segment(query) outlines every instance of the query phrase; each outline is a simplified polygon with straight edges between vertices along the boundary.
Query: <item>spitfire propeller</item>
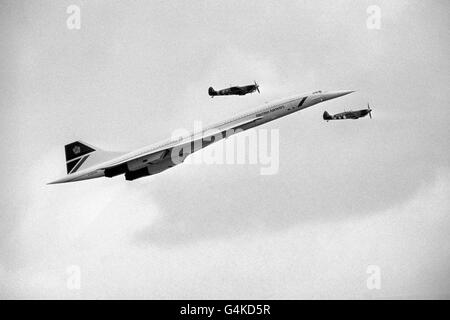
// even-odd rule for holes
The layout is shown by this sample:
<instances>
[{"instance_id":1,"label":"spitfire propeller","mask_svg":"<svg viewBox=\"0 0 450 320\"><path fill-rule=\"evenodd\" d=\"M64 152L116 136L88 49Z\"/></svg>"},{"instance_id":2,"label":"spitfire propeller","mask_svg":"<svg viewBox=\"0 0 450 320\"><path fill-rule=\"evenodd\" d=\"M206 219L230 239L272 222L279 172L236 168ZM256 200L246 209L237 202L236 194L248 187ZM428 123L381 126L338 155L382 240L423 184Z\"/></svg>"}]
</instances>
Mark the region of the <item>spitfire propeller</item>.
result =
<instances>
[{"instance_id":1,"label":"spitfire propeller","mask_svg":"<svg viewBox=\"0 0 450 320\"><path fill-rule=\"evenodd\" d=\"M367 107L369 115L369 116L372 120L372 114L371 116L372 109L370 109L369 102L367 106Z\"/></svg>"},{"instance_id":2,"label":"spitfire propeller","mask_svg":"<svg viewBox=\"0 0 450 320\"><path fill-rule=\"evenodd\" d=\"M256 81L254 81L255 87L258 92L259 93L260 93L259 86Z\"/></svg>"}]
</instances>

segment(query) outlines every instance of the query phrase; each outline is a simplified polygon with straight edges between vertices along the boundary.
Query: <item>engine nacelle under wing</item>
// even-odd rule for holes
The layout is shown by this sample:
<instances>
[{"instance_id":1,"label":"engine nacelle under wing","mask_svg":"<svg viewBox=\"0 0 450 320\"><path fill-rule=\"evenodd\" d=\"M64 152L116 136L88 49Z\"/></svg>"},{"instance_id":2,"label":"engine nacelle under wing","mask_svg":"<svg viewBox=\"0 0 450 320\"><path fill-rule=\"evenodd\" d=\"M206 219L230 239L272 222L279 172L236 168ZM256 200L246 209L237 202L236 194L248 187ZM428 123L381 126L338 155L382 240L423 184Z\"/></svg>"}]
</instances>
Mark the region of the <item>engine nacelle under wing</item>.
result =
<instances>
[{"instance_id":1,"label":"engine nacelle under wing","mask_svg":"<svg viewBox=\"0 0 450 320\"><path fill-rule=\"evenodd\" d=\"M166 156L168 153L167 149L159 152L147 156L132 160L127 162L127 166L128 170L126 171L136 171L141 169L144 168L150 164L154 164L159 162L163 160Z\"/></svg>"},{"instance_id":2,"label":"engine nacelle under wing","mask_svg":"<svg viewBox=\"0 0 450 320\"><path fill-rule=\"evenodd\" d=\"M168 157L162 161L155 164L152 164L134 171L127 171L125 174L125 179L130 181L143 177L159 173L168 169L174 166L175 165L172 161L170 157Z\"/></svg>"},{"instance_id":3,"label":"engine nacelle under wing","mask_svg":"<svg viewBox=\"0 0 450 320\"><path fill-rule=\"evenodd\" d=\"M126 180L133 180L137 178L149 175L148 167L157 166L158 162L164 162L164 159L169 152L165 150L148 156L143 157L112 167L106 168L104 172L105 177L109 177L109 178L126 173L126 177L132 178Z\"/></svg>"},{"instance_id":4,"label":"engine nacelle under wing","mask_svg":"<svg viewBox=\"0 0 450 320\"><path fill-rule=\"evenodd\" d=\"M124 163L123 164L113 167L106 168L104 172L105 177L111 178L115 176L123 174L127 172L127 165L128 164Z\"/></svg>"}]
</instances>

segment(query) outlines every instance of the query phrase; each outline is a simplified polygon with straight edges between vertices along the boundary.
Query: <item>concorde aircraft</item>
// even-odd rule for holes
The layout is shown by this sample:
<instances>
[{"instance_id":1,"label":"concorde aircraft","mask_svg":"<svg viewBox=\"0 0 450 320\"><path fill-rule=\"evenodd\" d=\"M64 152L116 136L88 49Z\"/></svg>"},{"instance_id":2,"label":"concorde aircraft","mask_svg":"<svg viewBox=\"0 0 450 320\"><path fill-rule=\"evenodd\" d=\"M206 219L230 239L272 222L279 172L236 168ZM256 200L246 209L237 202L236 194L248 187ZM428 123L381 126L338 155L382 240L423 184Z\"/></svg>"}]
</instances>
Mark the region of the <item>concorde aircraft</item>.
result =
<instances>
[{"instance_id":1,"label":"concorde aircraft","mask_svg":"<svg viewBox=\"0 0 450 320\"><path fill-rule=\"evenodd\" d=\"M102 177L112 177L124 174L126 180L132 180L159 173L183 162L188 155L235 133L255 127L279 118L322 102L346 95L354 91L333 91L327 92L317 91L311 94L302 94L265 104L257 109L243 113L226 120L205 128L199 132L195 132L187 136L156 143L138 150L126 153L107 152L84 142L76 141L65 146L65 151L67 175L48 184L72 182Z\"/></svg>"}]
</instances>

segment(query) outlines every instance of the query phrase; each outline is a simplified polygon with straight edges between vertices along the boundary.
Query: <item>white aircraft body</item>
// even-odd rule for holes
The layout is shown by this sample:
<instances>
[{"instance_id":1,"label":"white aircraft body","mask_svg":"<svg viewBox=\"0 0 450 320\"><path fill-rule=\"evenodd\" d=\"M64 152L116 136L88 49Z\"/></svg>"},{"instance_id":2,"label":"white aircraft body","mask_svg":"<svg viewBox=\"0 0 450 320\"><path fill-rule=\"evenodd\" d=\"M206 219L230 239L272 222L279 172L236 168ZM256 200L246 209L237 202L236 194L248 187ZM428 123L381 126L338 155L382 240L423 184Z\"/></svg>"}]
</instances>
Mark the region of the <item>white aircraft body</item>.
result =
<instances>
[{"instance_id":1,"label":"white aircraft body","mask_svg":"<svg viewBox=\"0 0 450 320\"><path fill-rule=\"evenodd\" d=\"M67 175L62 178L49 183L50 184L72 182L101 177L112 177L124 174L126 180L133 180L161 172L183 162L188 155L235 133L255 127L322 102L349 94L354 91L335 91L327 92L317 91L311 94L303 94L266 104L258 109L244 113L222 122L210 126L199 132L195 132L187 136L157 143L129 153L106 152L79 140L65 146Z\"/></svg>"}]
</instances>

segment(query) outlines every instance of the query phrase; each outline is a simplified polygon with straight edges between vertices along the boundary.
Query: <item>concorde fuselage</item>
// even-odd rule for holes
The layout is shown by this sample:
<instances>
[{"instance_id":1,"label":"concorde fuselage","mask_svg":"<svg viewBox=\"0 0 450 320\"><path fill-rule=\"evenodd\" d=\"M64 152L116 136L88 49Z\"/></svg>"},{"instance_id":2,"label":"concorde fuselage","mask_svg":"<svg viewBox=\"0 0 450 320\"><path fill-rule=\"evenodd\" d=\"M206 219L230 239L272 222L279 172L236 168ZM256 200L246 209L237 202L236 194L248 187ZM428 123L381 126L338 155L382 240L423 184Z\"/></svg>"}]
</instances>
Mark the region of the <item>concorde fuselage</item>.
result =
<instances>
[{"instance_id":1,"label":"concorde fuselage","mask_svg":"<svg viewBox=\"0 0 450 320\"><path fill-rule=\"evenodd\" d=\"M201 132L195 132L184 137L162 141L146 147L130 152L121 155L112 159L88 166L66 176L50 183L59 183L77 181L95 178L104 176L108 176L108 169L121 167L125 171L119 173L128 173L131 177L134 172L148 168L149 175L161 172L173 166L170 159L165 160L169 152L178 146L189 144L193 141L198 141L203 139L209 141L192 150L186 156L212 143L219 141L217 138L211 139L211 132L223 133L222 139L239 130L246 130L263 124L312 106L316 104L348 94L354 91L331 91L327 92L317 91L310 94L302 94L268 103L258 108L238 115L229 119L204 128ZM154 173L151 171L154 167Z\"/></svg>"}]
</instances>

